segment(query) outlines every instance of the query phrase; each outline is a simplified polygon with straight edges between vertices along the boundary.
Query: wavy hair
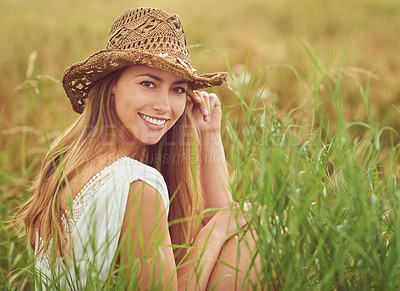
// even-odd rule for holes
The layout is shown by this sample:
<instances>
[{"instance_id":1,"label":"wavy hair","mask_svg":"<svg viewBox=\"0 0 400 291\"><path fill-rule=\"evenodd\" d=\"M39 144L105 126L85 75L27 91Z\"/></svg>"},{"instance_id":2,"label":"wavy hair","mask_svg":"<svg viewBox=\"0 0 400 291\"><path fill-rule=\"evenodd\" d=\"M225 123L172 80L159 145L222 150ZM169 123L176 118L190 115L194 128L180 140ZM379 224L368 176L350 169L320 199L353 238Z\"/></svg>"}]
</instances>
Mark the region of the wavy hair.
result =
<instances>
[{"instance_id":1,"label":"wavy hair","mask_svg":"<svg viewBox=\"0 0 400 291\"><path fill-rule=\"evenodd\" d=\"M62 255L66 252L63 248L64 235L61 221L62 214L60 208L61 191L68 186L68 182L77 175L78 169L96 157L107 152L106 147L98 146L105 143L114 143L118 149L119 141L117 137L122 135L129 140L133 138L120 121L115 110L114 97L111 90L123 72L119 70L108 75L98 82L89 93L85 109L75 123L56 139L45 156L39 173L30 189L31 197L16 213L17 226L25 228L28 244L37 249L37 253L48 250L49 244L43 244L35 245L37 235L45 242L50 242L53 237L57 252ZM171 240L173 244L182 245L188 245L194 237L194 217L202 208L201 190L198 183L198 174L197 165L199 142L198 134L191 111L187 104L184 113L156 145L144 145L141 150L140 161L156 168L160 171L166 181L171 201L169 216ZM175 249L175 258L178 263L183 258L184 253Z\"/></svg>"}]
</instances>

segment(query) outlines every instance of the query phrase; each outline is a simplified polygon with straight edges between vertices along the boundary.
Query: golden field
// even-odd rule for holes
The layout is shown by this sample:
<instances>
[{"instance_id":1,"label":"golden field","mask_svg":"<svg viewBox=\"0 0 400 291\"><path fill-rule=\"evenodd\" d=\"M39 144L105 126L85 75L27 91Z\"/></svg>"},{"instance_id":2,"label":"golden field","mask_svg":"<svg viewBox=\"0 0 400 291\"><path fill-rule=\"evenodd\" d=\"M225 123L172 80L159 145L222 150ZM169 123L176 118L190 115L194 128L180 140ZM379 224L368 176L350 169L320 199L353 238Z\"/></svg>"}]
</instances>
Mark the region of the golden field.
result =
<instances>
[{"instance_id":1,"label":"golden field","mask_svg":"<svg viewBox=\"0 0 400 291\"><path fill-rule=\"evenodd\" d=\"M334 105L325 92L329 90L329 84L334 86L339 75L344 88L340 96L346 121L366 121L367 117L378 126L389 126L399 131L400 71L400 2L396 0L354 0L330 1L314 0L296 1L292 0L270 1L253 0L243 1L190 1L184 0L162 1L116 1L92 0L80 1L74 0L60 1L38 0L0 0L2 15L0 30L0 109L1 151L0 160L2 176L13 175L12 183L2 183L4 193L11 196L19 188L12 184L24 186L45 149L46 138L50 140L77 115L72 111L59 82L64 69L71 64L84 59L97 50L104 48L111 23L125 9L141 6L152 6L178 13L183 22L191 49L193 65L201 72L226 70L225 57L240 81L246 69L251 73L265 68L263 80L267 83L262 102L275 105L283 115L296 108L295 117L305 123L310 121L301 112L308 112L312 106L319 106L328 120L336 117L329 109ZM227 105L236 103L234 96L225 85L219 92L223 103ZM367 116L358 85L362 87L369 99L369 114ZM361 128L355 128L354 135L359 138L365 131ZM313 95L317 89L319 97L319 104L313 104ZM318 59L313 62L308 55L311 49ZM320 70L316 69L315 61L320 65Z\"/></svg>"},{"instance_id":2,"label":"golden field","mask_svg":"<svg viewBox=\"0 0 400 291\"><path fill-rule=\"evenodd\" d=\"M400 81L400 0L253 0L241 1L139 0L135 1L75 0L54 1L46 0L0 0L0 133L0 289L15 290L32 289L38 276L32 273L33 256L9 222L17 206L28 199L28 189L50 142L78 116L72 110L60 83L64 69L106 46L108 31L114 19L125 9L142 6L153 6L177 13L183 22L190 46L193 66L200 72L230 71L232 79L217 90L223 104L223 135L231 180L232 194L237 201L250 201L263 206L261 213L253 216L259 238L258 249L262 259L261 283L277 290L398 290L400 286L399 273L400 185ZM58 287L55 279L52 286Z\"/></svg>"}]
</instances>

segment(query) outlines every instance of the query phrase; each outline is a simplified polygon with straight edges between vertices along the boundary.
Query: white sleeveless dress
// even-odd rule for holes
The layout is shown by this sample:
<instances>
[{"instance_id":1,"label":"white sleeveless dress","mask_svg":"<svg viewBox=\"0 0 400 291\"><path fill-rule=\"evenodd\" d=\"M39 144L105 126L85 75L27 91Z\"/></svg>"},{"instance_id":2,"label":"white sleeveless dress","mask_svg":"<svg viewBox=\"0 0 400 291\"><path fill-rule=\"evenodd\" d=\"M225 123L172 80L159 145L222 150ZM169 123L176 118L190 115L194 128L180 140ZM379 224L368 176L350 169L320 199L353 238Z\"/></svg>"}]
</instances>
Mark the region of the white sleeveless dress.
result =
<instances>
[{"instance_id":1,"label":"white sleeveless dress","mask_svg":"<svg viewBox=\"0 0 400 291\"><path fill-rule=\"evenodd\" d=\"M37 256L34 269L41 274L43 289L51 288L72 289L80 290L85 288L86 284L90 285L90 276L94 276L96 281L107 279L112 265L117 247L124 216L131 183L137 180L141 180L156 189L163 199L167 215L169 210L169 198L166 184L161 174L155 169L128 157L124 157L107 167L91 179L82 189L73 201L72 212L67 209L62 220L65 238L64 245L65 249L72 249L70 256L64 262L60 259L55 263L51 262L47 253L42 253ZM37 242L43 243L41 239L37 237Z\"/></svg>"}]
</instances>

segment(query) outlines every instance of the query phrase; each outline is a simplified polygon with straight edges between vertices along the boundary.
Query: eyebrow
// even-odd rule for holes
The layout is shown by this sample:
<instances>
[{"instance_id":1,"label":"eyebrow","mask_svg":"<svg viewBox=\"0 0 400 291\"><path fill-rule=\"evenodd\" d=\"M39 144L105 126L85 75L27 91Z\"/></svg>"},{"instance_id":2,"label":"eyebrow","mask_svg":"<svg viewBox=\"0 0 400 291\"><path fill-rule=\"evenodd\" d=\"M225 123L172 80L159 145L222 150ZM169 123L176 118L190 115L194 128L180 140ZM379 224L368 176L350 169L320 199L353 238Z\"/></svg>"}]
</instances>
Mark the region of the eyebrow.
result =
<instances>
[{"instance_id":1,"label":"eyebrow","mask_svg":"<svg viewBox=\"0 0 400 291\"><path fill-rule=\"evenodd\" d=\"M164 82L165 81L161 78L155 75L147 73L143 74L137 75L137 77L143 77L143 76L152 78L153 79L160 82ZM188 83L187 80L183 79L182 80L178 80L172 83L175 84L186 84Z\"/></svg>"}]
</instances>

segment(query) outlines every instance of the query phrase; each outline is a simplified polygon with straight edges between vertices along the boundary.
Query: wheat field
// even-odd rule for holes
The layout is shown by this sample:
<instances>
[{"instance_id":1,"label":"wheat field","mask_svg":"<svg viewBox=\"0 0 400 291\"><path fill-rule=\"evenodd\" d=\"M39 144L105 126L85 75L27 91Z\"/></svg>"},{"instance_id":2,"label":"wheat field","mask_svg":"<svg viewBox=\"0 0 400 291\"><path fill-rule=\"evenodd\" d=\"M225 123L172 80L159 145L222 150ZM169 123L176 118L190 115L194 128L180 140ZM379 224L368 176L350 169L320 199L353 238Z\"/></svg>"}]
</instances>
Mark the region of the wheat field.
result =
<instances>
[{"instance_id":1,"label":"wheat field","mask_svg":"<svg viewBox=\"0 0 400 291\"><path fill-rule=\"evenodd\" d=\"M400 229L398 208L399 192L400 72L400 0L307 0L189 1L185 0L157 1L51 0L0 0L1 21L0 30L0 132L0 288L17 290L33 288L35 277L28 272L31 261L22 239L9 227L9 221L17 206L28 199L27 191L50 141L76 118L60 84L63 71L70 65L105 47L109 28L113 20L125 9L142 6L152 6L176 13L181 17L190 46L193 66L200 72L229 71L230 82L217 90L224 106L224 137L226 149L235 148L239 151L227 151L234 197L238 201L249 200L266 206L268 210L254 223L262 235L258 241L263 260L262 283L277 290L352 290L357 289L394 290L400 286L399 241L397 234ZM283 280L277 281L270 275L274 272Z\"/></svg>"}]
</instances>

